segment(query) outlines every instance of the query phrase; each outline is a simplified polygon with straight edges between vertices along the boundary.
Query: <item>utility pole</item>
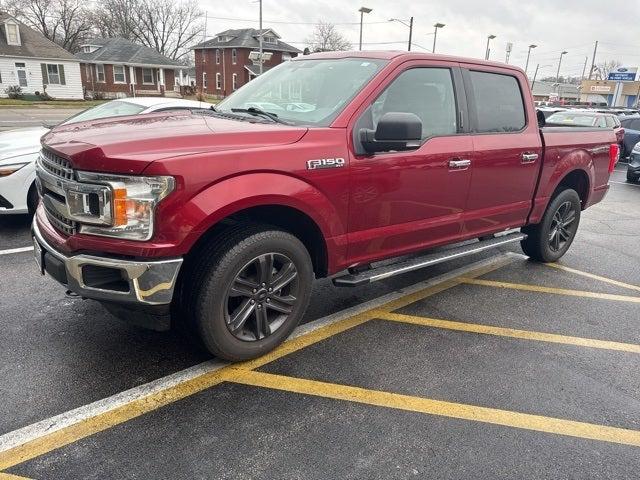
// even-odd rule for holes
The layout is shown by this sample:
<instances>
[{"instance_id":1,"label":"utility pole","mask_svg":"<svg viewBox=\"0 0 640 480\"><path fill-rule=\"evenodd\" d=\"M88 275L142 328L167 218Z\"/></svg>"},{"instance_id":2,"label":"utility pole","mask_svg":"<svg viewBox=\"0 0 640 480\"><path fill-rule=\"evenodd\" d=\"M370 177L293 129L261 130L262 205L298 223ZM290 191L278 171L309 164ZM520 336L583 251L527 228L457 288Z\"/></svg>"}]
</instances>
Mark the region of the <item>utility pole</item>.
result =
<instances>
[{"instance_id":1,"label":"utility pole","mask_svg":"<svg viewBox=\"0 0 640 480\"><path fill-rule=\"evenodd\" d=\"M413 28L414 16L410 17L409 28L409 34L408 47L408 51L411 51L412 37L412 32Z\"/></svg>"},{"instance_id":2,"label":"utility pole","mask_svg":"<svg viewBox=\"0 0 640 480\"><path fill-rule=\"evenodd\" d=\"M595 64L595 60L598 46L598 41L595 42L595 43L592 60L591 65L591 70L590 68L588 79L591 80Z\"/></svg>"},{"instance_id":3,"label":"utility pole","mask_svg":"<svg viewBox=\"0 0 640 480\"><path fill-rule=\"evenodd\" d=\"M527 74L531 51L532 49L537 48L537 45L533 44L530 44L528 48L528 52L525 67L525 75Z\"/></svg>"},{"instance_id":4,"label":"utility pole","mask_svg":"<svg viewBox=\"0 0 640 480\"><path fill-rule=\"evenodd\" d=\"M582 74L581 79L582 80L586 79L585 78L586 69L588 60L588 56L585 56L585 60Z\"/></svg>"},{"instance_id":5,"label":"utility pole","mask_svg":"<svg viewBox=\"0 0 640 480\"><path fill-rule=\"evenodd\" d=\"M259 54L260 58L259 69L260 76L263 72L263 35L262 28L263 30L262 19L262 0L259 0Z\"/></svg>"},{"instance_id":6,"label":"utility pole","mask_svg":"<svg viewBox=\"0 0 640 480\"><path fill-rule=\"evenodd\" d=\"M492 34L487 36L487 41L485 55L485 60L488 60L489 58L490 51L489 46L491 40L496 38L496 36Z\"/></svg>"}]
</instances>

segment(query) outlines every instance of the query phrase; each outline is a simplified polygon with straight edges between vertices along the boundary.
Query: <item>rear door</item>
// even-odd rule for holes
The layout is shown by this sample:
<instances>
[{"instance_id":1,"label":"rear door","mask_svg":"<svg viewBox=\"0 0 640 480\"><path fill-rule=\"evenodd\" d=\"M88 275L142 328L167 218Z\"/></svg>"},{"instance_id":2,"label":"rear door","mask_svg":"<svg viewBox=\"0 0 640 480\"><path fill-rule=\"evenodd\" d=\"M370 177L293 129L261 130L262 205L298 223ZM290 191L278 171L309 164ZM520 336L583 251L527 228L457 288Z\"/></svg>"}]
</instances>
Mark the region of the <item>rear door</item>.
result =
<instances>
[{"instance_id":1,"label":"rear door","mask_svg":"<svg viewBox=\"0 0 640 480\"><path fill-rule=\"evenodd\" d=\"M542 146L531 95L528 91L528 83L523 75L510 69L474 66L463 70L472 134L474 152L470 169L472 174L464 222L465 233L479 236L484 234L524 225L531 209L532 200L542 160Z\"/></svg>"}]
</instances>

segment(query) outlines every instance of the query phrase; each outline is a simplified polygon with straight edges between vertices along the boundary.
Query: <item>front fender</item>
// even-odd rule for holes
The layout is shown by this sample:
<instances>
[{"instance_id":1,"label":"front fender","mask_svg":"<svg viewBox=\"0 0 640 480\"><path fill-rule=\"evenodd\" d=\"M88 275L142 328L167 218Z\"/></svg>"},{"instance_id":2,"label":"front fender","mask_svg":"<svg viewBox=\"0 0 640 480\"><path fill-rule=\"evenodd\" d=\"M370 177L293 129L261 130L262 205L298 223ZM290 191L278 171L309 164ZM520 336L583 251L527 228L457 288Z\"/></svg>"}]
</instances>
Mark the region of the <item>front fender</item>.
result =
<instances>
[{"instance_id":1,"label":"front fender","mask_svg":"<svg viewBox=\"0 0 640 480\"><path fill-rule=\"evenodd\" d=\"M345 235L345 227L341 215L336 206L319 189L299 178L283 174L268 172L257 172L227 178L204 189L184 204L179 211L183 218L181 223L192 225L191 230L184 240L181 250L185 253L192 247L201 235L223 219L240 211L257 206L276 205L294 208L307 215L317 224L329 248L331 238L340 243L339 238Z\"/></svg>"}]
</instances>

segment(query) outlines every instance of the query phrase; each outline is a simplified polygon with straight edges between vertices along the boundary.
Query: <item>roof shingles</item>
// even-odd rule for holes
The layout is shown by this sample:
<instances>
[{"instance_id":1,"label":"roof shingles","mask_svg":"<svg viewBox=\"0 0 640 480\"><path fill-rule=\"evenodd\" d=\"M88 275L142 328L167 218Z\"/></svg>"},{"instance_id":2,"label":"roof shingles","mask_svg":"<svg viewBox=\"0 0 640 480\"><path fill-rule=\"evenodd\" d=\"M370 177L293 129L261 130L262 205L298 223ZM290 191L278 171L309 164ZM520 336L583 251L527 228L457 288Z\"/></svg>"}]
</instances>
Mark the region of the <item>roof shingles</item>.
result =
<instances>
[{"instance_id":1,"label":"roof shingles","mask_svg":"<svg viewBox=\"0 0 640 480\"><path fill-rule=\"evenodd\" d=\"M218 33L215 37L190 48L194 49L217 48L238 48L259 49L259 35L260 31L257 29L250 28L248 29L242 29L228 30ZM272 29L263 29L263 50L270 51L278 51L296 53L302 53L300 50L280 40L278 35ZM268 43L264 42L264 37L267 32L271 32L276 39L276 43ZM220 38L229 38L225 41L221 41Z\"/></svg>"},{"instance_id":2,"label":"roof shingles","mask_svg":"<svg viewBox=\"0 0 640 480\"><path fill-rule=\"evenodd\" d=\"M35 30L30 28L6 13L0 12L0 56L19 57L26 57L44 59L51 59L73 61L78 61L73 55L45 37L40 33ZM5 22L10 20L15 21L18 25L21 43L21 45L8 45L5 29Z\"/></svg>"},{"instance_id":3,"label":"roof shingles","mask_svg":"<svg viewBox=\"0 0 640 480\"><path fill-rule=\"evenodd\" d=\"M157 66L178 67L182 66L177 62L161 54L157 51L149 47L143 46L122 38L96 38L85 42L84 45L100 46L101 47L91 53L81 52L76 54L76 58L84 62L93 63L107 63Z\"/></svg>"}]
</instances>

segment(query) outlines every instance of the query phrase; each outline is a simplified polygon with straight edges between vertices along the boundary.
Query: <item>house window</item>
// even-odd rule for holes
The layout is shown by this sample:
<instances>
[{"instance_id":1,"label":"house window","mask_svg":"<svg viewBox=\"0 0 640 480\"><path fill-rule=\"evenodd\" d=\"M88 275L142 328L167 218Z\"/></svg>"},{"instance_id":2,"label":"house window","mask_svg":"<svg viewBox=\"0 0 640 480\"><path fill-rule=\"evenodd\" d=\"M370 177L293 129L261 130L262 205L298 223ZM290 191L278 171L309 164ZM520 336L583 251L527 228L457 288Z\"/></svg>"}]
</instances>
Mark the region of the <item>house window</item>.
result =
<instances>
[{"instance_id":1,"label":"house window","mask_svg":"<svg viewBox=\"0 0 640 480\"><path fill-rule=\"evenodd\" d=\"M216 73L216 88L217 90L221 90L222 88L221 75L220 73Z\"/></svg>"},{"instance_id":2,"label":"house window","mask_svg":"<svg viewBox=\"0 0 640 480\"><path fill-rule=\"evenodd\" d=\"M105 82L105 74L104 65L102 64L97 64L95 65L96 71L96 78L98 82Z\"/></svg>"},{"instance_id":3,"label":"house window","mask_svg":"<svg viewBox=\"0 0 640 480\"><path fill-rule=\"evenodd\" d=\"M216 64L220 64L220 50L218 49L216 49L215 54L215 62Z\"/></svg>"},{"instance_id":4,"label":"house window","mask_svg":"<svg viewBox=\"0 0 640 480\"><path fill-rule=\"evenodd\" d=\"M232 78L232 87L234 91L237 89L237 74L235 73L233 73Z\"/></svg>"},{"instance_id":5,"label":"house window","mask_svg":"<svg viewBox=\"0 0 640 480\"><path fill-rule=\"evenodd\" d=\"M91 53L91 47L89 46L84 46L83 48L83 52L86 53Z\"/></svg>"},{"instance_id":6,"label":"house window","mask_svg":"<svg viewBox=\"0 0 640 480\"><path fill-rule=\"evenodd\" d=\"M122 65L113 65L113 71L114 83L126 83L125 71L125 67Z\"/></svg>"},{"instance_id":7,"label":"house window","mask_svg":"<svg viewBox=\"0 0 640 480\"><path fill-rule=\"evenodd\" d=\"M265 36L264 38L264 42L267 43L275 44L277 43L277 39L273 36Z\"/></svg>"},{"instance_id":8,"label":"house window","mask_svg":"<svg viewBox=\"0 0 640 480\"><path fill-rule=\"evenodd\" d=\"M27 87L28 85L27 79L26 64L21 62L17 63L15 63L17 78L18 78L18 83L20 87Z\"/></svg>"},{"instance_id":9,"label":"house window","mask_svg":"<svg viewBox=\"0 0 640 480\"><path fill-rule=\"evenodd\" d=\"M20 45L20 38L19 29L17 24L12 22L6 22L5 25L7 41L8 45Z\"/></svg>"},{"instance_id":10,"label":"house window","mask_svg":"<svg viewBox=\"0 0 640 480\"><path fill-rule=\"evenodd\" d=\"M154 84L154 78L153 69L149 68L143 68L142 71L143 80L143 84Z\"/></svg>"},{"instance_id":11,"label":"house window","mask_svg":"<svg viewBox=\"0 0 640 480\"><path fill-rule=\"evenodd\" d=\"M234 47L234 49L232 49L232 64L234 64L234 66L237 62L237 51Z\"/></svg>"},{"instance_id":12,"label":"house window","mask_svg":"<svg viewBox=\"0 0 640 480\"><path fill-rule=\"evenodd\" d=\"M59 71L58 69L58 65L54 64L47 64L47 72L48 84L53 84L57 85L61 84Z\"/></svg>"},{"instance_id":13,"label":"house window","mask_svg":"<svg viewBox=\"0 0 640 480\"><path fill-rule=\"evenodd\" d=\"M207 90L207 74L205 73L202 74L203 84L203 89Z\"/></svg>"}]
</instances>

